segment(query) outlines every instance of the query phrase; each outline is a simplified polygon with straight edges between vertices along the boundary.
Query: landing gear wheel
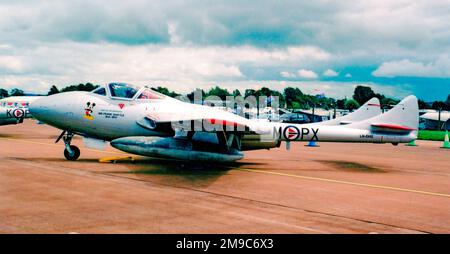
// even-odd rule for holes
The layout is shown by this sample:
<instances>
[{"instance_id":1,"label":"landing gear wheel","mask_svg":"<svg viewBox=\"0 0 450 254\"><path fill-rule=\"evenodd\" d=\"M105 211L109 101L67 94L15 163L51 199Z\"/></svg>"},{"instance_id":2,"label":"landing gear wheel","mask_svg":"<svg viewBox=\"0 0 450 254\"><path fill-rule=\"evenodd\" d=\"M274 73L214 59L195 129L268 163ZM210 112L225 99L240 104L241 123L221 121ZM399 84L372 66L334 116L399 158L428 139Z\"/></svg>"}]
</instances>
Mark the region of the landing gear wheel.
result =
<instances>
[{"instance_id":1,"label":"landing gear wheel","mask_svg":"<svg viewBox=\"0 0 450 254\"><path fill-rule=\"evenodd\" d=\"M74 161L78 159L80 155L80 150L77 146L71 145L70 146L71 151L72 149L72 153L70 153L66 148L64 151L64 155L67 160L69 160Z\"/></svg>"}]
</instances>

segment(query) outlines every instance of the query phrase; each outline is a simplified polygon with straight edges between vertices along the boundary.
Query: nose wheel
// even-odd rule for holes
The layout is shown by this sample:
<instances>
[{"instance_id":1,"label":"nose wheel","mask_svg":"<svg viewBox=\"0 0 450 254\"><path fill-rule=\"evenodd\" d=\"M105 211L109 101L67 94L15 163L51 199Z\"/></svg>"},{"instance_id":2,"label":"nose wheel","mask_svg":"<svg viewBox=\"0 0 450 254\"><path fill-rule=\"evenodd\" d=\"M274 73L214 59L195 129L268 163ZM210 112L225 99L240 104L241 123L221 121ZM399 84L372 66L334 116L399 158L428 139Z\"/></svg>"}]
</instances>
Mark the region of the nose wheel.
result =
<instances>
[{"instance_id":1,"label":"nose wheel","mask_svg":"<svg viewBox=\"0 0 450 254\"><path fill-rule=\"evenodd\" d=\"M80 150L77 146L71 145L69 146L70 150L66 148L65 147L64 154L65 158L68 160L74 161L78 159L80 155Z\"/></svg>"},{"instance_id":2,"label":"nose wheel","mask_svg":"<svg viewBox=\"0 0 450 254\"><path fill-rule=\"evenodd\" d=\"M56 141L55 143L56 143L62 138L64 142L65 146L64 155L67 160L69 160L74 161L78 159L80 155L80 150L77 146L71 145L71 141L74 135L72 132L68 131L63 131Z\"/></svg>"}]
</instances>

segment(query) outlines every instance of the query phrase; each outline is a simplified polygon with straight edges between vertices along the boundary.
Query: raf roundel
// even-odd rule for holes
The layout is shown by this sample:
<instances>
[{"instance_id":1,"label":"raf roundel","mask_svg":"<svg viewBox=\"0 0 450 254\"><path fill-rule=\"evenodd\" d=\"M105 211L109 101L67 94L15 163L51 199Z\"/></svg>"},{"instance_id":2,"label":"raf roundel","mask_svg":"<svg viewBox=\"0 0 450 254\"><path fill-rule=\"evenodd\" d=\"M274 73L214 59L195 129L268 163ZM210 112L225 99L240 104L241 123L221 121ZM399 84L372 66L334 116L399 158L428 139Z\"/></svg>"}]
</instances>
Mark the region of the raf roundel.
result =
<instances>
[{"instance_id":1,"label":"raf roundel","mask_svg":"<svg viewBox=\"0 0 450 254\"><path fill-rule=\"evenodd\" d=\"M300 136L300 132L298 128L296 126L290 125L292 126L288 126L284 129L283 134L286 140L296 140Z\"/></svg>"},{"instance_id":2,"label":"raf roundel","mask_svg":"<svg viewBox=\"0 0 450 254\"><path fill-rule=\"evenodd\" d=\"M24 115L24 111L21 109L15 109L13 112L14 117L18 118L22 118Z\"/></svg>"}]
</instances>

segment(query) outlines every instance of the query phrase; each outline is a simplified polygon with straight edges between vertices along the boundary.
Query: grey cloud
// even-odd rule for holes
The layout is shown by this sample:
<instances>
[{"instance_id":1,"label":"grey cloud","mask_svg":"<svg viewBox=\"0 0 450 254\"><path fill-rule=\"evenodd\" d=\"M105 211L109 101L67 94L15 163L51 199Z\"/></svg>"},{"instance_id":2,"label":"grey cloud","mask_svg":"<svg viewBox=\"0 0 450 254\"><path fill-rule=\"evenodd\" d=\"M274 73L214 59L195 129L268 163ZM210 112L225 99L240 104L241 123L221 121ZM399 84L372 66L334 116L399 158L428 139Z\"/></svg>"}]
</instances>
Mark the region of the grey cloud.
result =
<instances>
[{"instance_id":1,"label":"grey cloud","mask_svg":"<svg viewBox=\"0 0 450 254\"><path fill-rule=\"evenodd\" d=\"M402 57L425 59L429 54L436 55L438 50L449 49L450 27L446 24L450 17L450 4L442 1L352 1L257 1L199 1L27 1L18 3L0 4L0 22L1 40L21 44L37 41L51 42L68 40L82 42L97 42L102 41L132 45L153 44L170 44L173 34L169 34L169 24L176 24L177 42L186 45L196 45L200 46L219 45L231 46L250 45L261 47L285 47L291 45L313 45L324 49L337 55L342 55L344 59L335 59L339 63L355 62L373 64Z\"/></svg>"},{"instance_id":2,"label":"grey cloud","mask_svg":"<svg viewBox=\"0 0 450 254\"><path fill-rule=\"evenodd\" d=\"M166 20L163 13L154 10L157 6L147 4L145 9L140 9L138 5L132 4L128 5L124 2L112 3L100 1L38 1L19 4L0 5L0 30L3 34L0 39L14 43L23 44L38 42L72 41L85 42L95 42L104 41L128 44L167 43L169 39Z\"/></svg>"}]
</instances>

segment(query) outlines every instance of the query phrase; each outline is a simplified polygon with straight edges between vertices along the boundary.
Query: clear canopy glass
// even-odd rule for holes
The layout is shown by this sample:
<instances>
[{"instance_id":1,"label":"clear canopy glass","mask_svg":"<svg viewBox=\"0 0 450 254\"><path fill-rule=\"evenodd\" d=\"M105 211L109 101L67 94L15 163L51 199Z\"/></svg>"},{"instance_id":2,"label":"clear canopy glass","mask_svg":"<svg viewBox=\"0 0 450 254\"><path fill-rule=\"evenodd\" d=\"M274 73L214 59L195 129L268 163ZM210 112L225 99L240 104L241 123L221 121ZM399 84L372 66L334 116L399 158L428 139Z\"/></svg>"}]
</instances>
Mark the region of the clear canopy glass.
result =
<instances>
[{"instance_id":1,"label":"clear canopy glass","mask_svg":"<svg viewBox=\"0 0 450 254\"><path fill-rule=\"evenodd\" d=\"M132 85L124 83L111 83L108 85L111 96L112 97L122 98L126 98L130 99L134 97L134 96L138 91L139 90Z\"/></svg>"},{"instance_id":2,"label":"clear canopy glass","mask_svg":"<svg viewBox=\"0 0 450 254\"><path fill-rule=\"evenodd\" d=\"M103 86L99 87L91 92L93 93L106 96L108 91L110 96L113 98L126 99L132 99L134 98L140 100L147 100L164 99L166 96L151 89L144 87L140 88L136 86L130 84L124 83L111 83L106 86L107 87Z\"/></svg>"}]
</instances>

